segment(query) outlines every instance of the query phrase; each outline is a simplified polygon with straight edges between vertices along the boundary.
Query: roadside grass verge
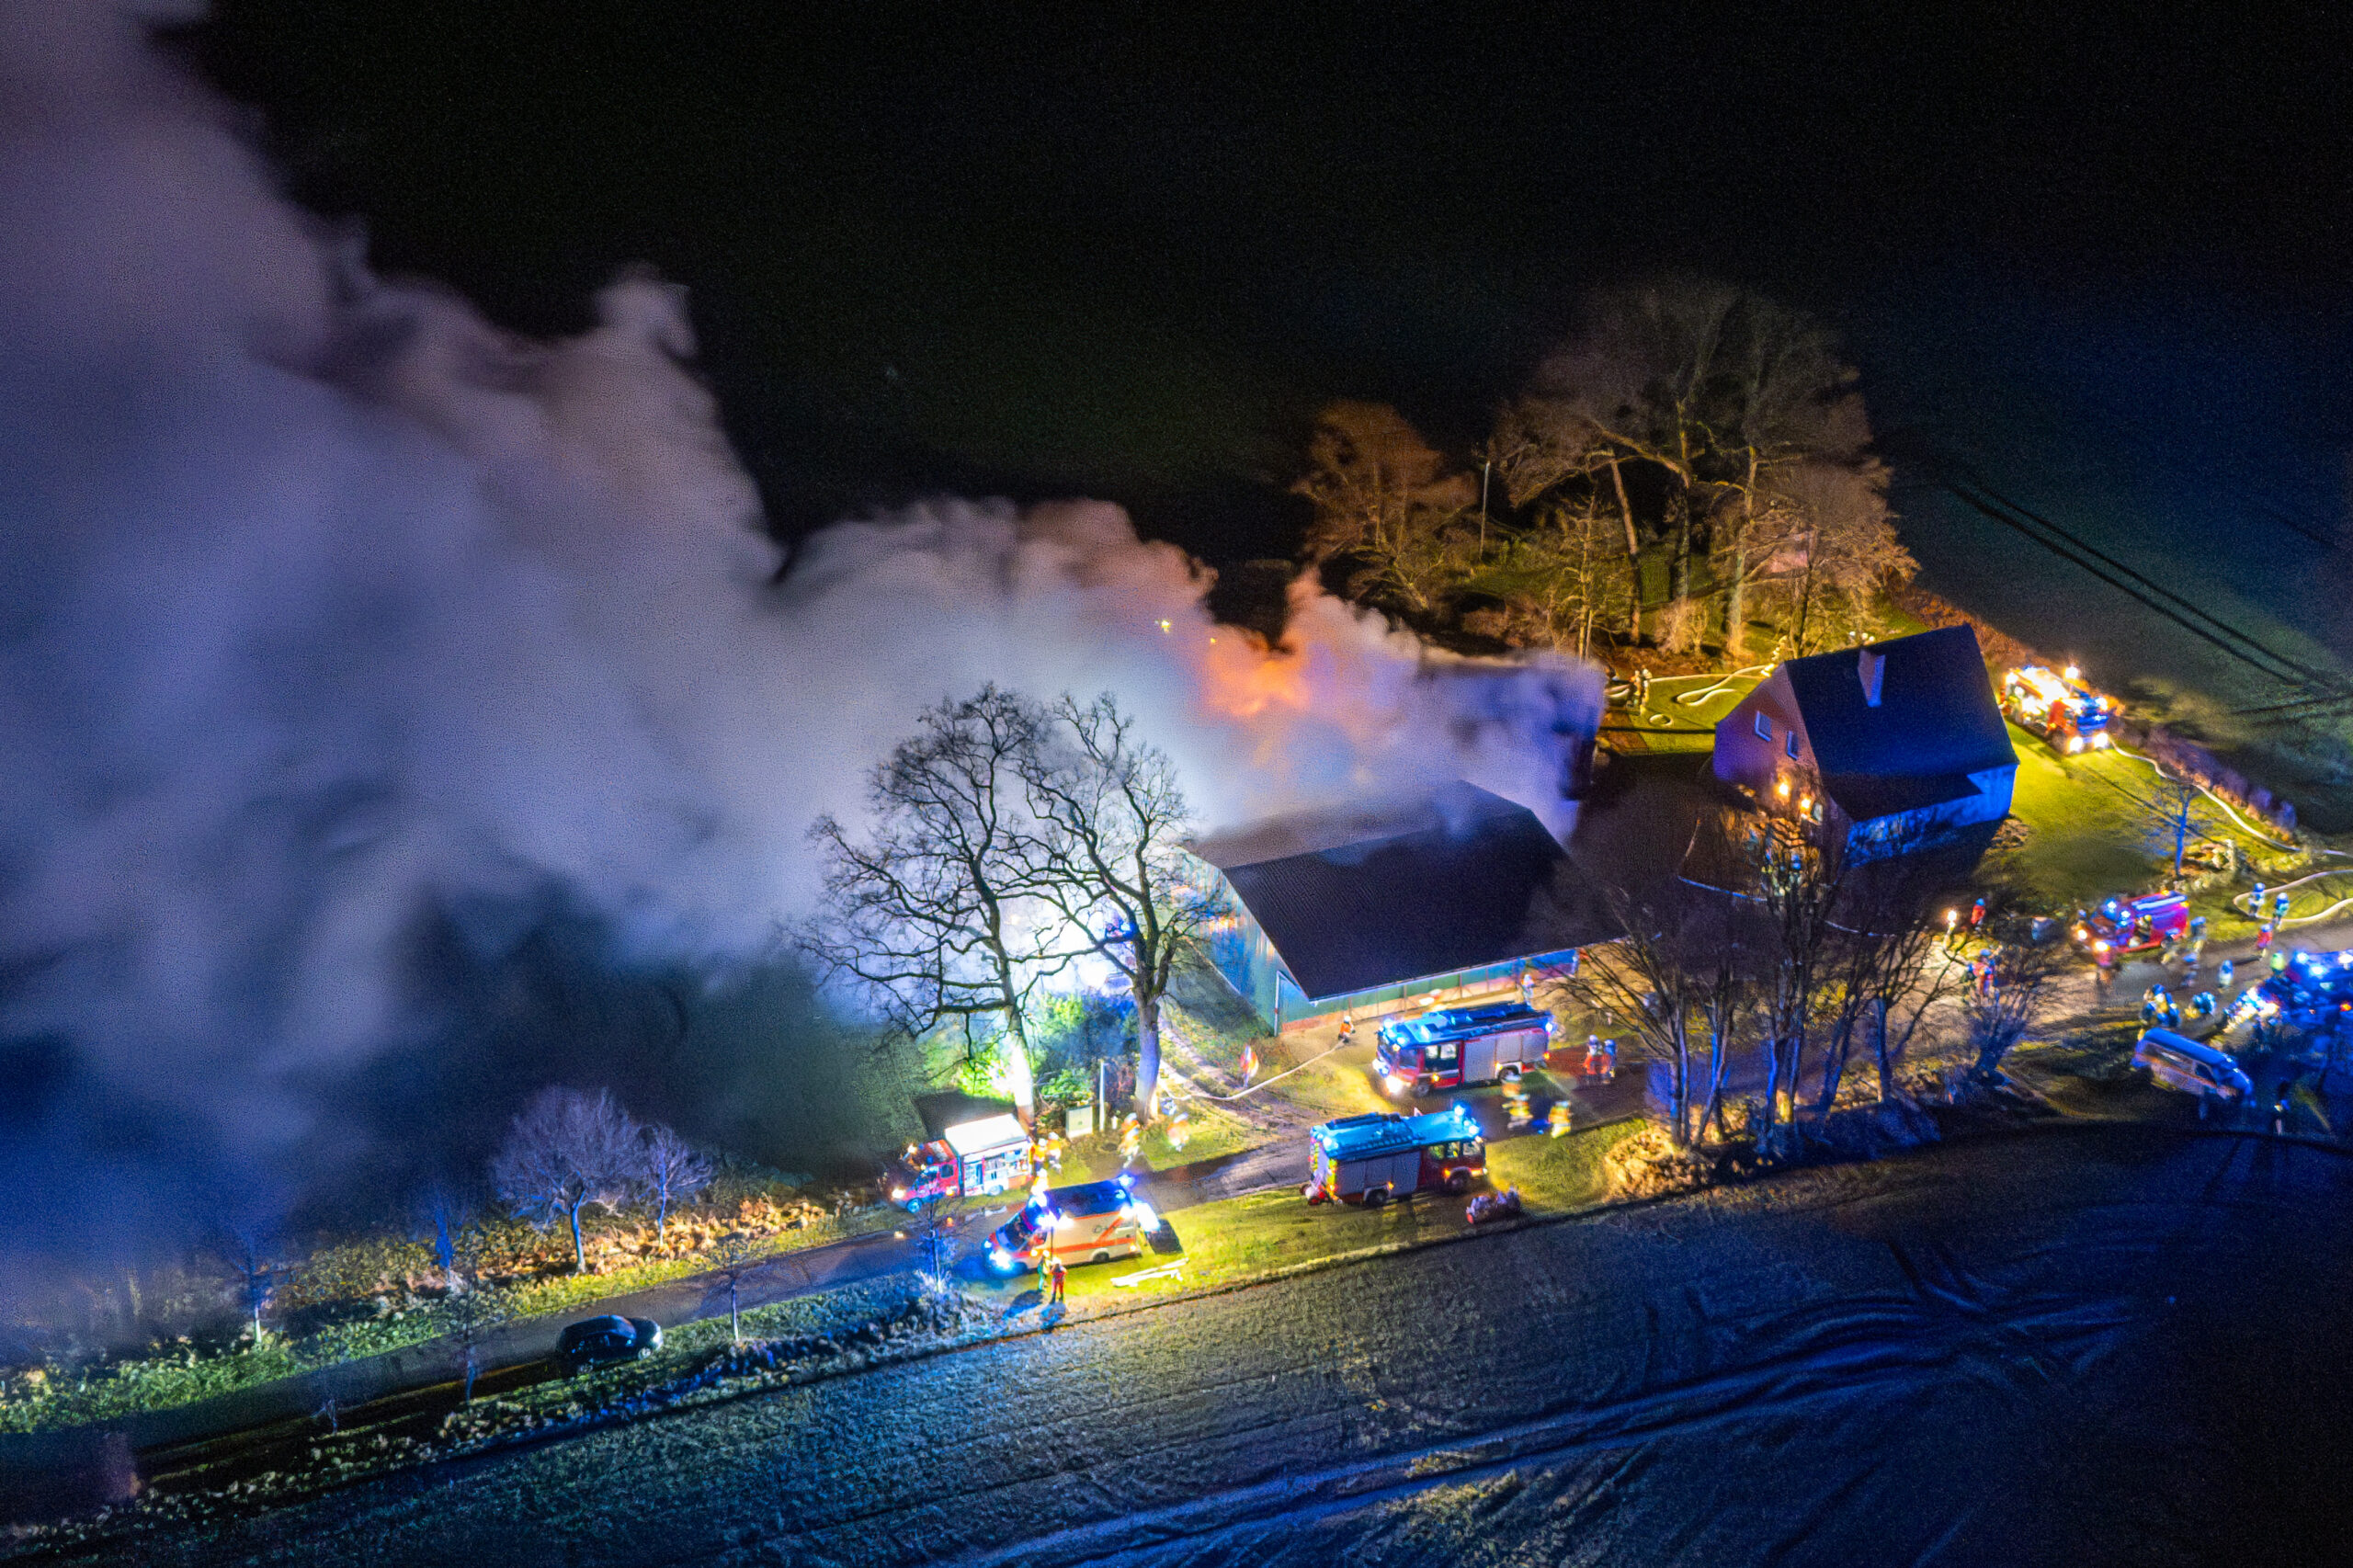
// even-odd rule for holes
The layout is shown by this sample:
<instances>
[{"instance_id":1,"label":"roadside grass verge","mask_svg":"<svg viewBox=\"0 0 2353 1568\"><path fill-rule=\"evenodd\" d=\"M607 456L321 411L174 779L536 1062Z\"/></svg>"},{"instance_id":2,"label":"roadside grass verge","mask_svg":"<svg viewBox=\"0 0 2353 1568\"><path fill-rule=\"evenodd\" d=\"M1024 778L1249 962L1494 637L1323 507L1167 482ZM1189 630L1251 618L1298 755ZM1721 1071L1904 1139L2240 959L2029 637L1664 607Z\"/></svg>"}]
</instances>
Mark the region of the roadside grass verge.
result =
<instances>
[{"instance_id":1,"label":"roadside grass verge","mask_svg":"<svg viewBox=\"0 0 2353 1568\"><path fill-rule=\"evenodd\" d=\"M313 1370L447 1337L459 1326L447 1299L411 1293L390 1282L384 1293L399 1294L404 1304L378 1315L337 1323L301 1335L269 1334L257 1345L245 1338L217 1348L180 1342L144 1354L76 1365L54 1362L0 1380L0 1432L27 1432L113 1421L144 1412L172 1408ZM516 1320L551 1316L703 1272L710 1260L699 1253L676 1257L646 1259L585 1275L554 1274L490 1287L500 1319ZM889 1228L904 1218L892 1210L875 1209L772 1236L771 1253L784 1254ZM414 1275L431 1271L421 1245L375 1238L322 1250L312 1262L324 1272L343 1265L345 1252L416 1252L419 1257L397 1259Z\"/></svg>"},{"instance_id":2,"label":"roadside grass verge","mask_svg":"<svg viewBox=\"0 0 2353 1568\"><path fill-rule=\"evenodd\" d=\"M1215 1201L1178 1210L1168 1218L1183 1247L1184 1267L1175 1275L1121 1287L1117 1278L1176 1260L1159 1255L1074 1269L1066 1276L1066 1294L1075 1303L1109 1304L1153 1295L1236 1284L1275 1269L1381 1247L1405 1246L1465 1232L1468 1198L1429 1193L1374 1210L1342 1204L1309 1205L1292 1189ZM1556 1139L1536 1135L1509 1139L1488 1145L1489 1188L1517 1186L1531 1213L1564 1212L1597 1205L1608 1198L1607 1152L1639 1126L1625 1121Z\"/></svg>"}]
</instances>

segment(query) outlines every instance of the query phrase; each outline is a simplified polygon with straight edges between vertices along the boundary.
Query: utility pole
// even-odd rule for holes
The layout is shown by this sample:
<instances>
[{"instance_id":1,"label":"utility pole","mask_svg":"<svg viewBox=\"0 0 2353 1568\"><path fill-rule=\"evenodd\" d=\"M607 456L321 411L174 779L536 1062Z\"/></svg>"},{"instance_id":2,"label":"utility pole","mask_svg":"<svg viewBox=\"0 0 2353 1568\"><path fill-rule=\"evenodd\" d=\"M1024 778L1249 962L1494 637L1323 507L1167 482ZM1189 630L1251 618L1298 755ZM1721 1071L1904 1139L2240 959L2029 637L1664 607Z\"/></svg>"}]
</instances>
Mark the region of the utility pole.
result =
<instances>
[{"instance_id":1,"label":"utility pole","mask_svg":"<svg viewBox=\"0 0 2353 1568\"><path fill-rule=\"evenodd\" d=\"M1480 534L1480 552L1483 563L1485 551L1489 484L1492 468L1492 457L1483 460L1483 471Z\"/></svg>"}]
</instances>

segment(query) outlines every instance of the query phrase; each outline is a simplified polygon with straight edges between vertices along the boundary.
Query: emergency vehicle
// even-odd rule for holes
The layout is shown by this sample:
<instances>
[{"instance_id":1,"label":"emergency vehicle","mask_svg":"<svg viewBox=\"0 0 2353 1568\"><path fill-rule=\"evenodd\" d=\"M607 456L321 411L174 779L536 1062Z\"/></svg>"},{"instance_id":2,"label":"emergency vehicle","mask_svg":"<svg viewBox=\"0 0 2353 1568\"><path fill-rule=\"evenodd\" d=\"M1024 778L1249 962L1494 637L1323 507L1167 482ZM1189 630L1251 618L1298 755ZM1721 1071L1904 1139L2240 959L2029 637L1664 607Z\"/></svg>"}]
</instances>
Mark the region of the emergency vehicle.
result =
<instances>
[{"instance_id":1,"label":"emergency vehicle","mask_svg":"<svg viewBox=\"0 0 2353 1568\"><path fill-rule=\"evenodd\" d=\"M2109 700L2077 684L2078 672L2071 665L2063 675L2039 665L2009 670L2003 682L2003 709L2020 725L2042 736L2052 747L2071 754L2109 747L2113 742L2109 730L2113 707Z\"/></svg>"},{"instance_id":2,"label":"emergency vehicle","mask_svg":"<svg viewBox=\"0 0 2353 1568\"><path fill-rule=\"evenodd\" d=\"M1015 1118L1006 1113L948 1127L942 1139L909 1146L892 1166L890 1186L892 1201L914 1212L926 1200L993 1195L1029 1184L1030 1139Z\"/></svg>"},{"instance_id":3,"label":"emergency vehicle","mask_svg":"<svg viewBox=\"0 0 2353 1568\"><path fill-rule=\"evenodd\" d=\"M1495 1080L1516 1081L1526 1068L1541 1063L1556 1024L1552 1016L1518 1001L1478 1007L1435 1010L1414 1018L1382 1024L1377 1034L1375 1073L1392 1097L1405 1098Z\"/></svg>"},{"instance_id":4,"label":"emergency vehicle","mask_svg":"<svg viewBox=\"0 0 2353 1568\"><path fill-rule=\"evenodd\" d=\"M1000 1273L1036 1267L1043 1255L1058 1258L1066 1264L1098 1263L1141 1256L1161 1221L1150 1205L1131 1193L1126 1178L1096 1182L1038 1192L1014 1218L993 1233L988 1256Z\"/></svg>"},{"instance_id":5,"label":"emergency vehicle","mask_svg":"<svg viewBox=\"0 0 2353 1568\"><path fill-rule=\"evenodd\" d=\"M2074 939L2097 956L2111 956L2158 949L2185 936L2189 919L2186 895L2177 892L2150 894L2133 898L2110 897L2095 910L2080 912L2073 929Z\"/></svg>"},{"instance_id":6,"label":"emergency vehicle","mask_svg":"<svg viewBox=\"0 0 2353 1568\"><path fill-rule=\"evenodd\" d=\"M2246 989L2232 1006L2223 1021L2226 1030L2245 1022L2279 1023L2310 1035L2341 1024L2333 1015L2353 1011L2353 950L2336 952L2293 952L2287 955L2279 969Z\"/></svg>"},{"instance_id":7,"label":"emergency vehicle","mask_svg":"<svg viewBox=\"0 0 2353 1568\"><path fill-rule=\"evenodd\" d=\"M1310 1205L1346 1200L1374 1207L1431 1188L1459 1196L1485 1176L1483 1140L1478 1126L1466 1108L1459 1105L1449 1110L1407 1117L1395 1113L1373 1113L1333 1120L1312 1130L1311 1178L1302 1190Z\"/></svg>"}]
</instances>

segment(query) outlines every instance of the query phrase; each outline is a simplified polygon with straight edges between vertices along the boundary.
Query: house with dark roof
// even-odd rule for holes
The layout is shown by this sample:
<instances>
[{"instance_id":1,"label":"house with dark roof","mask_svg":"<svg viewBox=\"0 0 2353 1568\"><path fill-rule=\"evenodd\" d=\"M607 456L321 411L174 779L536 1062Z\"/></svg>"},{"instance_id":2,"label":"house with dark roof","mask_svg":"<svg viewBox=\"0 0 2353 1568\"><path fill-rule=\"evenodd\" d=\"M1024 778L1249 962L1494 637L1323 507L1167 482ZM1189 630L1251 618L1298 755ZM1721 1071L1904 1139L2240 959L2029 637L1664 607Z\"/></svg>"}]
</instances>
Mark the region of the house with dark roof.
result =
<instances>
[{"instance_id":1,"label":"house with dark roof","mask_svg":"<svg viewBox=\"0 0 2353 1568\"><path fill-rule=\"evenodd\" d=\"M1963 624L1840 652L1784 661L1717 725L1713 767L1716 778L1771 810L1847 824L1847 843L1856 849L1913 847L1949 837L1954 829L2000 821L2008 812L2018 760L1973 631Z\"/></svg>"},{"instance_id":2,"label":"house with dark roof","mask_svg":"<svg viewBox=\"0 0 2353 1568\"><path fill-rule=\"evenodd\" d=\"M1615 936L1601 902L1533 812L1459 781L1424 796L1352 809L1282 818L1199 840L1188 846L1222 909L1207 937L1215 966L1267 1024L1292 1028L1345 1009L1369 1017L1398 1009L1432 992L1455 995L1511 985L1523 971L1565 957L1567 950Z\"/></svg>"}]
</instances>

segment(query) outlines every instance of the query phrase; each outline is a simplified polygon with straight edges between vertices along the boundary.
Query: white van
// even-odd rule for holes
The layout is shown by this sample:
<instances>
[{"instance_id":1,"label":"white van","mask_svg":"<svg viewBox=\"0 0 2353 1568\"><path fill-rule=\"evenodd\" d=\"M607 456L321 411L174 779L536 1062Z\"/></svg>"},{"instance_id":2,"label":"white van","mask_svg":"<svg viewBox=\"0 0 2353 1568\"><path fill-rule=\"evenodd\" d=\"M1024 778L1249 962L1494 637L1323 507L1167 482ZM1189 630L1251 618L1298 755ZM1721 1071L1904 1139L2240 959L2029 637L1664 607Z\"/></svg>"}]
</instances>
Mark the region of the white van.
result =
<instances>
[{"instance_id":1,"label":"white van","mask_svg":"<svg viewBox=\"0 0 2353 1568\"><path fill-rule=\"evenodd\" d=\"M2253 1084L2229 1054L2167 1029L2151 1028L2137 1041L2132 1064L2149 1069L2154 1084L2188 1093L2225 1101L2244 1100L2252 1095Z\"/></svg>"}]
</instances>

